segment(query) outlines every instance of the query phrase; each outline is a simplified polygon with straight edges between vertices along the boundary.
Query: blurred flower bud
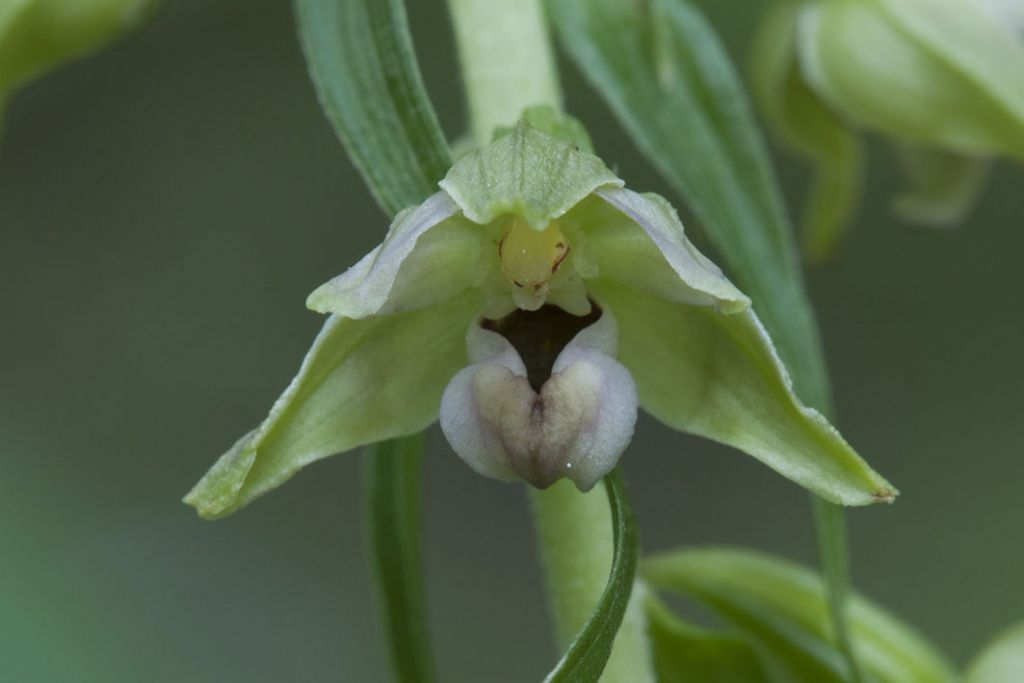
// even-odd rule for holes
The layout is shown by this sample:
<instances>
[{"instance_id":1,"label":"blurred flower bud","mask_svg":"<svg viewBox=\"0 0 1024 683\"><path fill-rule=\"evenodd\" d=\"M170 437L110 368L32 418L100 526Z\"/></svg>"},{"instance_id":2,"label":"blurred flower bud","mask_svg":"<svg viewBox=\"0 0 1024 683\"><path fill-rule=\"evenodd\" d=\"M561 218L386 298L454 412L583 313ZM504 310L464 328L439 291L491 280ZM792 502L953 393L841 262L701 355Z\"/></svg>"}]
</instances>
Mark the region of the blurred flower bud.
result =
<instances>
[{"instance_id":1,"label":"blurred flower bud","mask_svg":"<svg viewBox=\"0 0 1024 683\"><path fill-rule=\"evenodd\" d=\"M1008 156L1024 161L1024 44L968 0L819 0L802 8L797 39L803 75L817 95L849 121L909 143L977 156Z\"/></svg>"},{"instance_id":2,"label":"blurred flower bud","mask_svg":"<svg viewBox=\"0 0 1024 683\"><path fill-rule=\"evenodd\" d=\"M1024 161L1024 0L790 0L774 4L760 26L752 61L752 90L763 115L786 146L815 164L815 178L803 219L804 249L813 260L829 255L856 205L861 182L861 151L853 131L864 128L893 140L910 186L893 206L903 220L931 226L947 226L961 221L974 203L983 186L987 158L996 155Z\"/></svg>"},{"instance_id":3,"label":"blurred flower bud","mask_svg":"<svg viewBox=\"0 0 1024 683\"><path fill-rule=\"evenodd\" d=\"M753 43L750 64L751 89L754 100L772 131L788 151L807 160L813 167L813 176L801 219L802 248L811 262L821 262L832 253L854 214L860 197L863 172L863 155L861 141L830 108L820 100L801 75L796 46L796 29L800 11L807 3L803 0L787 0L774 3L762 19Z\"/></svg>"},{"instance_id":4,"label":"blurred flower bud","mask_svg":"<svg viewBox=\"0 0 1024 683\"><path fill-rule=\"evenodd\" d=\"M0 5L0 113L6 99L17 87L41 75L62 63L88 54L137 24L155 4L155 0L4 0Z\"/></svg>"}]
</instances>

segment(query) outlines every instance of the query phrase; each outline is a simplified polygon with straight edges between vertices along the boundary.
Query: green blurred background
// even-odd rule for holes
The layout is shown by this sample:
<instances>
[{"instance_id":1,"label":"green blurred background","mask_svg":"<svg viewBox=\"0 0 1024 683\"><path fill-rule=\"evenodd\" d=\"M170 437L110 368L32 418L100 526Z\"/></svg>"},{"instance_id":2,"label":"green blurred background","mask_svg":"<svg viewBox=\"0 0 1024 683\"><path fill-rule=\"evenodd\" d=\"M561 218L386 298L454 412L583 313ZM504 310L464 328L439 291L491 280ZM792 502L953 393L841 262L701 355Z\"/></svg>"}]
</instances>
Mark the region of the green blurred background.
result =
<instances>
[{"instance_id":1,"label":"green blurred background","mask_svg":"<svg viewBox=\"0 0 1024 683\"><path fill-rule=\"evenodd\" d=\"M102 54L63 69L15 97L7 115L0 160L0 681L27 683L123 681L180 682L378 681L386 678L363 547L359 457L352 453L319 463L237 516L214 523L201 521L178 500L221 452L262 417L297 367L321 320L302 306L306 293L378 243L387 226L319 110L299 52L287 2L265 0L180 1L166 4L153 22ZM1024 173L998 165L981 207L961 230L937 233L904 229L891 219L887 205L898 179L886 149L875 146L866 207L839 259L809 277L834 375L841 426L851 443L904 492L897 505L851 513L854 571L858 587L916 625L961 663L998 629L1021 617L1023 441L1019 420L1024 391L1021 253ZM554 663L524 489L478 478L452 454L435 428L427 463L425 562L441 681L534 681ZM647 550L707 542L740 543L811 562L814 552L806 494L746 456L666 429L645 417L625 463ZM427 83L449 136L462 133L464 117L448 20L440 0L415 1L409 11ZM667 192L578 74L564 70L569 107L588 124L600 153L635 188ZM737 59L743 59L756 16L745 0L705 0L704 5ZM801 166L778 161L791 207L798 205L806 177Z\"/></svg>"}]
</instances>

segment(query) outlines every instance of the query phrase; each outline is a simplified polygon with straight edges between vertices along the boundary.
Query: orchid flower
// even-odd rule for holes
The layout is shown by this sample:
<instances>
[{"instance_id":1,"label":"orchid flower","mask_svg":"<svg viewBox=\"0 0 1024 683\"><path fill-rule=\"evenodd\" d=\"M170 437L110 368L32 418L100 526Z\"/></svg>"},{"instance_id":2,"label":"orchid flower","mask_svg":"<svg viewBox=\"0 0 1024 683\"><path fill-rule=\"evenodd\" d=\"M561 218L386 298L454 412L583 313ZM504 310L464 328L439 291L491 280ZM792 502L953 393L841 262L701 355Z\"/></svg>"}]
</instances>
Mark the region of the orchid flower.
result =
<instances>
[{"instance_id":1,"label":"orchid flower","mask_svg":"<svg viewBox=\"0 0 1024 683\"><path fill-rule=\"evenodd\" d=\"M500 480L522 480L543 489L564 476L586 491L614 467L632 438L639 405L669 426L735 446L828 500L851 505L893 500L895 490L873 471L818 412L802 405L749 299L689 242L674 209L660 196L633 192L592 153L523 122L497 140L457 161L432 197L397 214L383 243L344 273L313 291L307 302L310 309L331 315L293 381L259 427L244 436L221 458L185 499L207 518L227 515L277 486L311 462L373 442L415 433L437 420L454 451L478 473Z\"/></svg>"}]
</instances>

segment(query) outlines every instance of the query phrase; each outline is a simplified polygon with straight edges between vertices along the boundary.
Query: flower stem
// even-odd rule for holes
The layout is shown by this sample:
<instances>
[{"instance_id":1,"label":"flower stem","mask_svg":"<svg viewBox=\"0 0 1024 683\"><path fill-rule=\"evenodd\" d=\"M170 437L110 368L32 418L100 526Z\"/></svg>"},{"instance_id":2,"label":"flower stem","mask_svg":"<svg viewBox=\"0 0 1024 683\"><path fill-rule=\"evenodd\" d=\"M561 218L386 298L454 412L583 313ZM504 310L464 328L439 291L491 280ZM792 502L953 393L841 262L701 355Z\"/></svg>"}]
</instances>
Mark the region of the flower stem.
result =
<instances>
[{"instance_id":1,"label":"flower stem","mask_svg":"<svg viewBox=\"0 0 1024 683\"><path fill-rule=\"evenodd\" d=\"M569 480L563 479L545 491L531 489L530 496L537 528L543 569L546 576L557 644L562 651L567 649L589 618L608 581L613 555L612 521L607 497L600 486L585 494L579 492ZM643 612L643 587L635 586L611 654L600 680L604 683L646 683L655 681L646 629L646 618Z\"/></svg>"},{"instance_id":2,"label":"flower stem","mask_svg":"<svg viewBox=\"0 0 1024 683\"><path fill-rule=\"evenodd\" d=\"M527 106L548 105L560 109L561 98L554 58L541 3L537 0L449 0L468 101L471 126L474 141L481 146L490 142L495 127L513 125Z\"/></svg>"},{"instance_id":3,"label":"flower stem","mask_svg":"<svg viewBox=\"0 0 1024 683\"><path fill-rule=\"evenodd\" d=\"M844 508L812 495L811 497L815 531L818 547L819 564L824 577L830 610L830 615L837 645L850 668L848 680L852 683L861 683L866 680L862 664L856 652L848 624L848 602L850 586L847 529Z\"/></svg>"},{"instance_id":4,"label":"flower stem","mask_svg":"<svg viewBox=\"0 0 1024 683\"><path fill-rule=\"evenodd\" d=\"M544 104L561 110L561 95L551 44L540 0L449 0L466 88L473 139L479 146L490 142L495 127L513 125L526 107ZM569 481L562 481L545 491L530 494L558 645L564 650L588 620L607 583L613 552L611 520L607 496L600 490L581 495ZM636 589L601 680L605 683L646 683L654 680L640 593Z\"/></svg>"}]
</instances>

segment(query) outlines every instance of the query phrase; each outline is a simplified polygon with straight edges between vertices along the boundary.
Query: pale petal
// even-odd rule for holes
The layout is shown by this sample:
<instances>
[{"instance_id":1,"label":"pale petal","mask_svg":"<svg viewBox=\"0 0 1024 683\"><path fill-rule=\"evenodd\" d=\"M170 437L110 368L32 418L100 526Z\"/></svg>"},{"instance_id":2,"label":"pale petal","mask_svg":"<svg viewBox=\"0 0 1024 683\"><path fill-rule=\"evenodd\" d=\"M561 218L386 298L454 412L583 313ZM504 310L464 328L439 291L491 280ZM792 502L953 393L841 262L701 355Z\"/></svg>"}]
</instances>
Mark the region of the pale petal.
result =
<instances>
[{"instance_id":1,"label":"pale petal","mask_svg":"<svg viewBox=\"0 0 1024 683\"><path fill-rule=\"evenodd\" d=\"M594 194L604 202L590 200L568 217L582 227L581 248L585 250L584 258L594 264L601 278L616 280L642 291L677 302L701 306L713 306L728 312L745 309L751 302L722 273L718 267L705 257L690 243L674 210L663 198L653 194L639 194L623 188L600 188Z\"/></svg>"},{"instance_id":2,"label":"pale petal","mask_svg":"<svg viewBox=\"0 0 1024 683\"><path fill-rule=\"evenodd\" d=\"M1008 31L1020 41L1024 42L1024 0L973 0L972 4L976 7L1002 29Z\"/></svg>"},{"instance_id":3,"label":"pale petal","mask_svg":"<svg viewBox=\"0 0 1024 683\"><path fill-rule=\"evenodd\" d=\"M420 205L400 212L393 222L384 242L346 272L321 286L308 297L307 306L313 310L357 319L373 315L413 310L441 302L465 289L480 284L484 262L483 248L489 243L487 233L478 226L458 216L459 208L444 191L433 195Z\"/></svg>"},{"instance_id":4,"label":"pale petal","mask_svg":"<svg viewBox=\"0 0 1024 683\"><path fill-rule=\"evenodd\" d=\"M501 335L473 324L467 336L467 345L475 364L460 371L445 390L441 410L441 427L456 453L479 474L506 481L522 478L543 489L564 476L572 480L580 490L588 490L613 468L631 439L636 420L638 400L635 385L628 371L610 356L615 350L616 327L613 317L606 311L596 323L578 333L555 360L551 376L537 394L529 385L525 366L513 346Z\"/></svg>"},{"instance_id":5,"label":"pale petal","mask_svg":"<svg viewBox=\"0 0 1024 683\"><path fill-rule=\"evenodd\" d=\"M793 392L791 382L759 320L751 310L727 316L708 308L678 305L602 279L591 284L597 302L614 312L621 326L619 359L631 371L639 386L641 405L658 419L675 428L719 441L748 453L790 479L832 502L853 505L892 501L897 491L859 457L820 413L802 405Z\"/></svg>"},{"instance_id":6,"label":"pale petal","mask_svg":"<svg viewBox=\"0 0 1024 683\"><path fill-rule=\"evenodd\" d=\"M477 293L466 293L439 306L411 312L360 320L330 317L315 341L296 376L259 427L238 441L212 468L185 499L205 517L214 518L230 514L288 479L303 467L319 459L372 442L418 432L437 418L441 394L453 374L467 363L463 332L469 320L476 316L482 301Z\"/></svg>"}]
</instances>

